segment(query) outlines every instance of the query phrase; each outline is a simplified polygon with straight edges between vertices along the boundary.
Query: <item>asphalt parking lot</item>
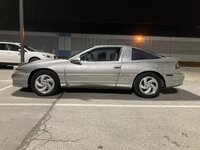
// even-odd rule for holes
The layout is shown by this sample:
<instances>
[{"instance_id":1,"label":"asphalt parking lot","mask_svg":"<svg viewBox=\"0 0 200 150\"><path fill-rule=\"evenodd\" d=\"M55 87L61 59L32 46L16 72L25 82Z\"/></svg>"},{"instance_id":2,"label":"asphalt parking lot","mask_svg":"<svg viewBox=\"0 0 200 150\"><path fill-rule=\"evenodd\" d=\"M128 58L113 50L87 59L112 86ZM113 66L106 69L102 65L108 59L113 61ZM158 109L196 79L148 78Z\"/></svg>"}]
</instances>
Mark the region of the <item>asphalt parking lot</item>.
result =
<instances>
[{"instance_id":1,"label":"asphalt parking lot","mask_svg":"<svg viewBox=\"0 0 200 150\"><path fill-rule=\"evenodd\" d=\"M29 90L17 88L12 86L11 75L13 70L9 68L0 69L0 150L91 150L99 149L112 150L187 150L200 150L200 68L182 68L186 78L183 85L179 87L167 89L162 92L159 97L152 99L146 99L140 98L135 95L125 91L86 90L82 89L74 89L70 90L64 89L57 95L49 97L41 97L37 96Z\"/></svg>"}]
</instances>

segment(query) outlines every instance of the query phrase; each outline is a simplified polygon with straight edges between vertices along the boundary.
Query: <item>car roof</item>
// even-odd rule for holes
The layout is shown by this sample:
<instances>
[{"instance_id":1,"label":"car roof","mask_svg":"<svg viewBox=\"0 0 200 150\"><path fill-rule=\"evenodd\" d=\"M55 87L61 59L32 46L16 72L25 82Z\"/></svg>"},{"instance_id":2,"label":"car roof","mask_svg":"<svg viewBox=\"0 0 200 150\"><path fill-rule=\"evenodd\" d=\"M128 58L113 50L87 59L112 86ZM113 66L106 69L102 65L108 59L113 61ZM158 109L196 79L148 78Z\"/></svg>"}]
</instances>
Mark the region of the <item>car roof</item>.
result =
<instances>
[{"instance_id":1,"label":"car roof","mask_svg":"<svg viewBox=\"0 0 200 150\"><path fill-rule=\"evenodd\" d=\"M93 48L104 47L130 47L132 46L120 45L95 45L97 46L93 46Z\"/></svg>"},{"instance_id":2,"label":"car roof","mask_svg":"<svg viewBox=\"0 0 200 150\"><path fill-rule=\"evenodd\" d=\"M107 47L126 47L138 49L142 50L144 50L138 47L125 45L95 45L97 46L93 46L92 48L96 48Z\"/></svg>"}]
</instances>

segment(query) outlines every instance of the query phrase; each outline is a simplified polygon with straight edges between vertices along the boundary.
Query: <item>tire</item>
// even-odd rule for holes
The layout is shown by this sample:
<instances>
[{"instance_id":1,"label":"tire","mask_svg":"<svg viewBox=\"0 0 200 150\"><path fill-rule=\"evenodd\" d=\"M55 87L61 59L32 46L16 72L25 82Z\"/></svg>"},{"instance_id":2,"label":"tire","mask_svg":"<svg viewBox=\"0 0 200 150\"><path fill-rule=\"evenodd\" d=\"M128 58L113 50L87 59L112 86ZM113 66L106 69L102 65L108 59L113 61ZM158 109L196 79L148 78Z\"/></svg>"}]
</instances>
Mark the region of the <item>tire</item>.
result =
<instances>
[{"instance_id":1,"label":"tire","mask_svg":"<svg viewBox=\"0 0 200 150\"><path fill-rule=\"evenodd\" d=\"M4 65L0 64L0 68L6 68L7 66L8 65Z\"/></svg>"},{"instance_id":2,"label":"tire","mask_svg":"<svg viewBox=\"0 0 200 150\"><path fill-rule=\"evenodd\" d=\"M144 73L136 77L136 78L133 84L133 89L136 95L137 95L144 98L155 98L155 97L159 96L161 88L161 79L154 73L148 72L150 73Z\"/></svg>"},{"instance_id":3,"label":"tire","mask_svg":"<svg viewBox=\"0 0 200 150\"><path fill-rule=\"evenodd\" d=\"M55 73L51 71L47 70L42 70L37 72L32 76L30 84L31 89L38 95L41 96L48 96L53 95L57 93L60 87L60 83L59 79Z\"/></svg>"},{"instance_id":4,"label":"tire","mask_svg":"<svg viewBox=\"0 0 200 150\"><path fill-rule=\"evenodd\" d=\"M29 61L29 63L40 60L39 58L35 57L33 59L32 57Z\"/></svg>"}]
</instances>

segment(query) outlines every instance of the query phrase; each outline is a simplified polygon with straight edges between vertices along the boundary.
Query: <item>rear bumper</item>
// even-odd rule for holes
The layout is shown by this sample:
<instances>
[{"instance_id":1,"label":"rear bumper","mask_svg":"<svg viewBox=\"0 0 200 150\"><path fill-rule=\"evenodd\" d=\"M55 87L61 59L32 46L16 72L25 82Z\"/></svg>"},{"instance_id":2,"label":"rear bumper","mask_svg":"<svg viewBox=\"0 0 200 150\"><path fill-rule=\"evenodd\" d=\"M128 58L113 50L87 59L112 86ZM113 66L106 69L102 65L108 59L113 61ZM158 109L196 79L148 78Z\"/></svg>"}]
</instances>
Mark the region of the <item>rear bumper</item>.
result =
<instances>
[{"instance_id":1,"label":"rear bumper","mask_svg":"<svg viewBox=\"0 0 200 150\"><path fill-rule=\"evenodd\" d=\"M13 86L20 87L27 87L28 85L28 83L29 73L15 73L12 75L13 85Z\"/></svg>"},{"instance_id":2,"label":"rear bumper","mask_svg":"<svg viewBox=\"0 0 200 150\"><path fill-rule=\"evenodd\" d=\"M183 73L175 73L177 74L165 75L164 79L165 77L165 81L166 87L173 87L182 85L183 83L184 78L185 78Z\"/></svg>"}]
</instances>

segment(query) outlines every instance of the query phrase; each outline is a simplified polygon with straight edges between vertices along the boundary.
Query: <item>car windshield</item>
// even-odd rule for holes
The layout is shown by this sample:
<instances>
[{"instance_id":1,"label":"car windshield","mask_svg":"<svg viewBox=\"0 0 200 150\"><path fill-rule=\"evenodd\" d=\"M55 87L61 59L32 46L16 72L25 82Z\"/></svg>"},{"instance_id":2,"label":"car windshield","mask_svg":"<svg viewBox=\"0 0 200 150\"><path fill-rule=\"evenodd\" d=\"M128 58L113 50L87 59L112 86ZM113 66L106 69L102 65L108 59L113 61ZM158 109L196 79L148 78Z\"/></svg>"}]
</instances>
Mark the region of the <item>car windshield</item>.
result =
<instances>
[{"instance_id":1,"label":"car windshield","mask_svg":"<svg viewBox=\"0 0 200 150\"><path fill-rule=\"evenodd\" d=\"M23 47L29 51L35 52L39 52L37 50L27 45L26 45Z\"/></svg>"},{"instance_id":2,"label":"car windshield","mask_svg":"<svg viewBox=\"0 0 200 150\"><path fill-rule=\"evenodd\" d=\"M77 55L83 52L84 51L86 50L81 50L83 51L79 51L75 53L68 58L66 59L69 59L75 56L76 55Z\"/></svg>"}]
</instances>

